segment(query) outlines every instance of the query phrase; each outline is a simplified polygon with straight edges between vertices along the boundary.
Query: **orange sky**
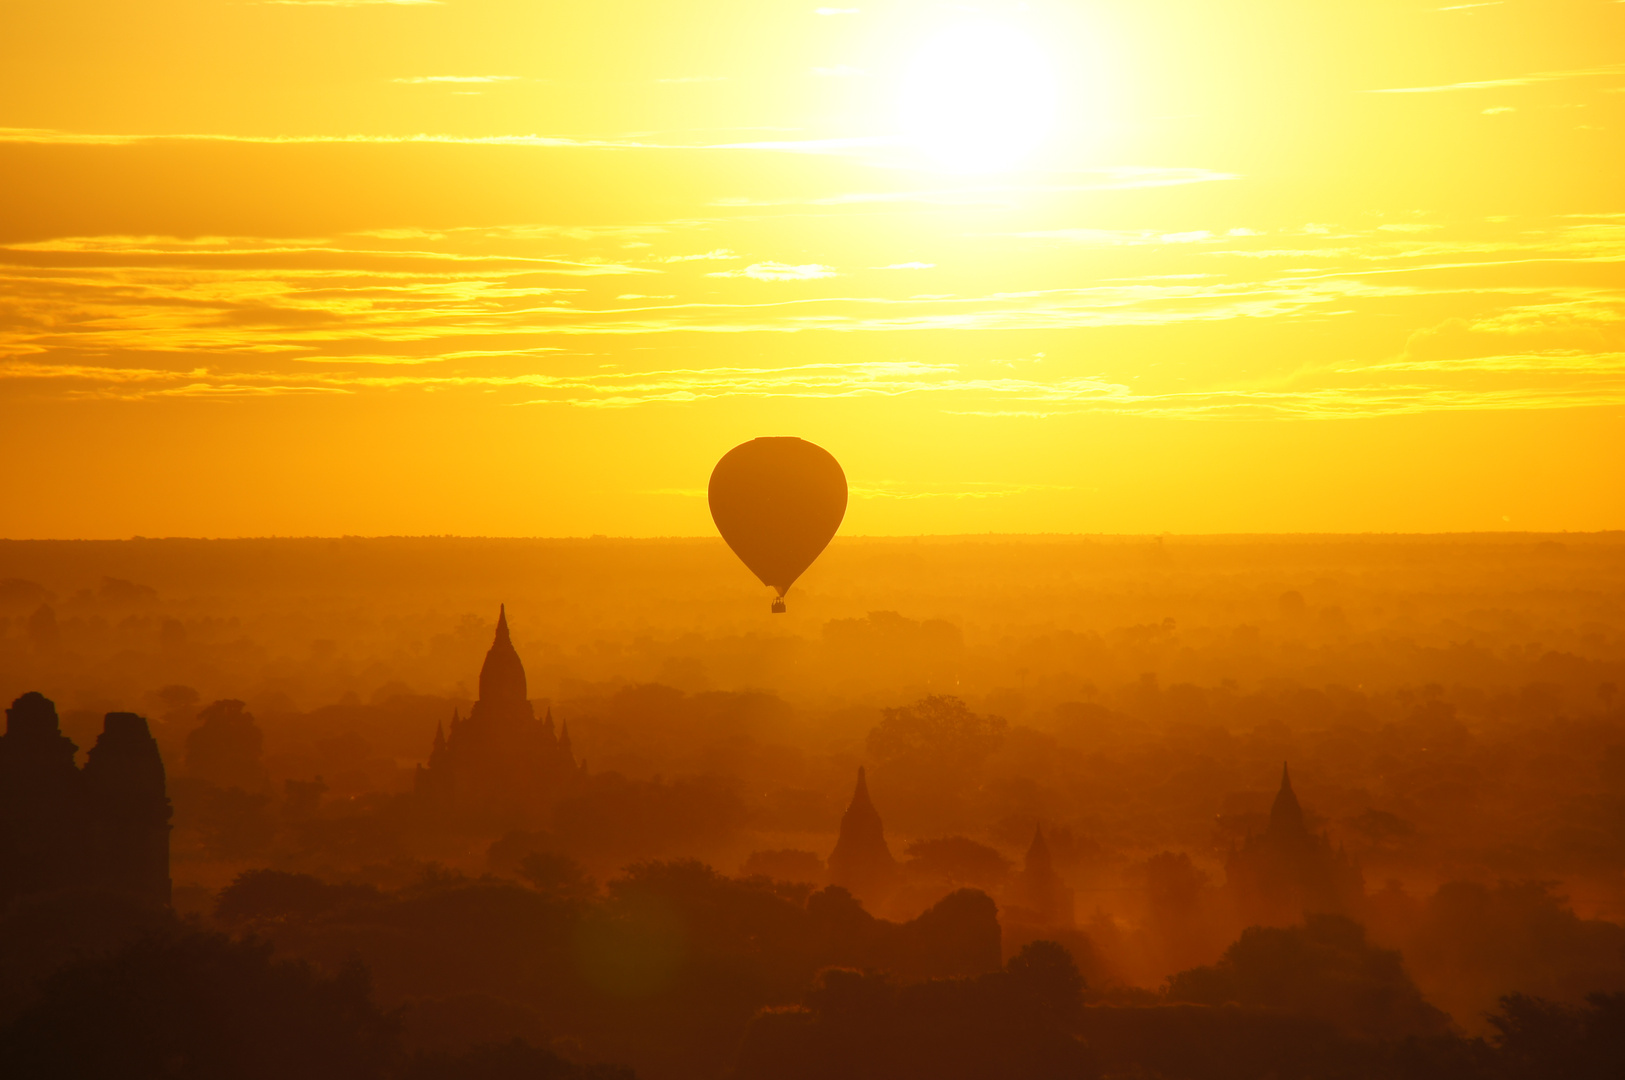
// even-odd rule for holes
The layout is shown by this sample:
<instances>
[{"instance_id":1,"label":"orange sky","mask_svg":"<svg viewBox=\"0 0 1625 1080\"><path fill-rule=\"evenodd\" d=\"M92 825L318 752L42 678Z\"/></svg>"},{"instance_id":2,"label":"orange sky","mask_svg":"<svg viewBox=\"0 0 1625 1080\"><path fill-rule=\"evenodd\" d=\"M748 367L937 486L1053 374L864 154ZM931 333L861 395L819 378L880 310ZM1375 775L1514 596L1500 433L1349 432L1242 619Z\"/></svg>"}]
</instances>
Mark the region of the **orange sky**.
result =
<instances>
[{"instance_id":1,"label":"orange sky","mask_svg":"<svg viewBox=\"0 0 1625 1080\"><path fill-rule=\"evenodd\" d=\"M709 533L703 490L712 463L754 435L797 434L832 450L852 481L846 533L1573 529L1625 526L1625 2L1542 0L1440 5L1379 0L1103 0L1097 3L957 4L476 0L58 0L9 6L0 30L0 535L15 537L427 533L555 535Z\"/></svg>"}]
</instances>

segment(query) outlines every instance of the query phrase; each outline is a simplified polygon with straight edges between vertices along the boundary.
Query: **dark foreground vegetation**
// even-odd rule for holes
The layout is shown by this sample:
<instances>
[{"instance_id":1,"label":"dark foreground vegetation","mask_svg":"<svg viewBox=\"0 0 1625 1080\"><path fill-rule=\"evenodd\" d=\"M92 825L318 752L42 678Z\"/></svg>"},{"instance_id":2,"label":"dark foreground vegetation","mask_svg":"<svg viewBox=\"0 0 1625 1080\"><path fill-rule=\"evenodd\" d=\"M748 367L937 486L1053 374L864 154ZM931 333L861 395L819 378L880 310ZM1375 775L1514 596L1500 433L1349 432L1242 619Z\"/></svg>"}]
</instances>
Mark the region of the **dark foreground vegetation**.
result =
<instances>
[{"instance_id":1,"label":"dark foreground vegetation","mask_svg":"<svg viewBox=\"0 0 1625 1080\"><path fill-rule=\"evenodd\" d=\"M696 862L640 864L593 896L557 886L439 873L393 891L271 871L248 872L222 894L211 917L182 919L107 896L58 897L15 908L0 927L6 957L0 1075L23 1077L191 1077L446 1080L618 1080L622 1077L812 1080L826 1078L1166 1078L1170 1080L1401 1078L1420 1080L1612 1080L1625 1072L1625 994L1595 994L1576 1006L1516 994L1501 999L1487 1038L1463 1036L1420 996L1397 954L1368 943L1360 925L1339 916L1313 917L1298 927L1248 929L1217 964L1180 973L1159 992L1089 986L1067 947L1033 940L1000 964L1000 929L992 900L974 889L954 893L908 924L874 919L845 890L725 877Z\"/></svg>"}]
</instances>

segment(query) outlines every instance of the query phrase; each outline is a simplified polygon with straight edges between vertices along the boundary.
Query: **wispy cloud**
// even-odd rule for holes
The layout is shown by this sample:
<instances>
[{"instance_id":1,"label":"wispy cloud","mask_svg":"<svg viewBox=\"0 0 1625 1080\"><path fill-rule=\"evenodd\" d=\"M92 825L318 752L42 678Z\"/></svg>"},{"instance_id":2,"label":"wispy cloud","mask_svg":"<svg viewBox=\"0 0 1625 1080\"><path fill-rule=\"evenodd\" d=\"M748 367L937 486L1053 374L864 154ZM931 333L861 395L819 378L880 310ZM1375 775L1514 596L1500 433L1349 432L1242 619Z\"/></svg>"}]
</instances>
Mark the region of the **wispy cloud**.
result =
<instances>
[{"instance_id":1,"label":"wispy cloud","mask_svg":"<svg viewBox=\"0 0 1625 1080\"><path fill-rule=\"evenodd\" d=\"M1506 78L1410 87L1375 89L1365 93L1404 94L1436 93L1526 86L1541 83L1596 77L1625 75L1625 63L1607 66L1559 71L1538 72Z\"/></svg>"},{"instance_id":2,"label":"wispy cloud","mask_svg":"<svg viewBox=\"0 0 1625 1080\"><path fill-rule=\"evenodd\" d=\"M261 6L301 6L334 7L392 6L440 6L444 0L257 0Z\"/></svg>"},{"instance_id":3,"label":"wispy cloud","mask_svg":"<svg viewBox=\"0 0 1625 1080\"><path fill-rule=\"evenodd\" d=\"M374 134L262 136L208 133L175 133L159 135L140 135L68 132L53 129L0 128L0 142L11 142L68 145L133 145L173 142L205 142L268 145L378 144L384 145L423 144L650 149L708 149L704 146L654 144L628 139L586 139L537 135L459 136L445 134L381 135Z\"/></svg>"},{"instance_id":4,"label":"wispy cloud","mask_svg":"<svg viewBox=\"0 0 1625 1080\"><path fill-rule=\"evenodd\" d=\"M1532 296L1527 274L1559 259L1611 267L1625 252L1625 226L1597 222L1565 226L1542 246L1414 239L1404 234L1368 246L1370 254L1355 262L1340 248L1249 253L1258 259L1340 259L1346 265L1253 276L1192 272L1119 278L1080 287L933 295L784 296L686 291L681 276L665 277L661 296L625 292L625 275L661 272L578 256L421 250L422 236L266 243L219 237L167 242L156 238L82 238L0 248L0 329L0 351L124 351L134 355L281 352L339 358L348 355L403 358L466 352L474 340L528 337L532 349L537 335L956 330L1075 330L1089 327L1159 325L1334 313L1355 305L1450 294ZM773 282L821 280L837 272L824 264L755 263L710 277ZM513 234L510 245L536 244L519 230L473 231L468 237ZM1198 260L1229 252L1204 245L1183 245ZM381 342L417 343L404 352L378 348ZM590 233L570 242L590 247L605 238ZM543 244L565 243L560 233L542 232ZM1589 338L1560 345L1598 351ZM1573 333L1596 335L1596 321Z\"/></svg>"},{"instance_id":5,"label":"wispy cloud","mask_svg":"<svg viewBox=\"0 0 1625 1080\"><path fill-rule=\"evenodd\" d=\"M737 254L728 249L718 248L703 253L662 256L660 261L668 263L678 263L694 261L722 261L740 258Z\"/></svg>"},{"instance_id":6,"label":"wispy cloud","mask_svg":"<svg viewBox=\"0 0 1625 1080\"><path fill-rule=\"evenodd\" d=\"M522 80L522 76L503 75L447 76L419 76L395 78L392 82L407 84L435 84L439 83L462 84L485 84L518 81Z\"/></svg>"},{"instance_id":7,"label":"wispy cloud","mask_svg":"<svg viewBox=\"0 0 1625 1080\"><path fill-rule=\"evenodd\" d=\"M945 489L924 487L892 481L870 481L854 480L848 489L852 497L862 499L920 500L925 499L976 500L1000 498L1037 491L1060 491L1075 490L1069 486L1040 484L1005 483L970 483ZM989 415L1019 415L1001 412ZM1038 415L1024 412L1020 415Z\"/></svg>"},{"instance_id":8,"label":"wispy cloud","mask_svg":"<svg viewBox=\"0 0 1625 1080\"><path fill-rule=\"evenodd\" d=\"M147 396L158 397L186 397L231 398L299 395L318 395L351 394L353 390L341 387L288 385L271 383L254 385L231 383L207 383L197 382L178 387L155 390Z\"/></svg>"},{"instance_id":9,"label":"wispy cloud","mask_svg":"<svg viewBox=\"0 0 1625 1080\"><path fill-rule=\"evenodd\" d=\"M1358 370L1362 373L1397 371L1484 374L1507 373L1550 375L1567 375L1591 373L1625 375L1625 352L1592 354L1579 353L1563 354L1541 353L1448 359L1401 359L1382 363L1363 365Z\"/></svg>"},{"instance_id":10,"label":"wispy cloud","mask_svg":"<svg viewBox=\"0 0 1625 1080\"><path fill-rule=\"evenodd\" d=\"M1584 364L1570 362L1561 373L1571 376L1534 385L1427 382L1425 378L1524 374L1533 359L1501 358L1469 367L1403 363L1343 373L1352 383L1143 393L1101 377L1076 377L1049 379L971 378L954 365L894 362L812 364L778 368L725 367L558 375L530 372L514 374L313 373L295 382L277 372L139 369L66 363L0 360L0 388L11 382L64 383L66 396L135 400L174 397L211 399L420 390L506 391L522 395L511 404L599 409L682 406L730 398L921 398L948 414L992 418L1035 419L1098 411L1194 419L1347 418L1443 411L1544 409L1625 404L1625 353ZM863 498L987 498L1033 490L1030 485L965 485L953 490L900 490L882 482L856 483L853 494ZM1408 383L1393 381L1399 371L1417 377Z\"/></svg>"},{"instance_id":11,"label":"wispy cloud","mask_svg":"<svg viewBox=\"0 0 1625 1080\"><path fill-rule=\"evenodd\" d=\"M819 264L791 265L779 262L758 262L737 270L710 272L707 277L730 278L747 278L760 281L783 281L820 279L838 276L832 268Z\"/></svg>"},{"instance_id":12,"label":"wispy cloud","mask_svg":"<svg viewBox=\"0 0 1625 1080\"><path fill-rule=\"evenodd\" d=\"M1077 182L1041 184L1016 183L982 186L960 186L949 188L916 188L891 191L852 191L826 195L791 198L758 198L733 196L716 199L712 205L730 207L850 206L872 204L912 204L932 206L1003 206L1019 199L1097 191L1168 187L1238 179L1240 175L1201 169L1126 166L1079 172ZM730 144L712 149L760 149L815 153L829 141L817 141L810 143L773 142ZM842 146L863 142L872 145L876 140L844 140Z\"/></svg>"},{"instance_id":13,"label":"wispy cloud","mask_svg":"<svg viewBox=\"0 0 1625 1080\"><path fill-rule=\"evenodd\" d=\"M593 408L623 408L654 404L674 404L729 397L892 397L916 394L1014 394L1031 399L1074 400L1128 392L1125 388L1094 379L1069 379L1047 384L1011 379L966 379L953 366L905 361L812 364L773 369L727 367L630 373L610 373L548 379L538 385L549 393L533 400L532 404L563 404Z\"/></svg>"},{"instance_id":14,"label":"wispy cloud","mask_svg":"<svg viewBox=\"0 0 1625 1080\"><path fill-rule=\"evenodd\" d=\"M880 264L875 243L846 251L862 272L840 277L837 264L750 260L778 237L756 218L653 221L635 225L396 228L301 239L81 235L0 248L0 396L222 399L325 393L480 393L497 402L602 409L674 407L730 398L897 398L944 413L1023 423L1090 410L1207 418L1330 417L1479 408L1565 408L1625 401L1625 297L1616 284L1625 258L1625 216L1602 214L1494 224L1411 215L1310 228L1274 222L1268 236L1238 235L1224 221L1174 234L1139 229L932 234L955 291L922 295L919 260ZM1222 344L1229 324L1369 326L1375 314L1385 326L1422 328L1334 363L1276 356L1248 375L1203 361L1200 347L1174 365L1134 366L1108 350L1077 348L1092 328L1157 327ZM662 363L658 336L713 335L706 354L744 357L723 335L800 335L749 355L840 355L841 364ZM882 358L917 346L912 333L950 331L953 360ZM652 246L629 255L622 246L633 234ZM1057 288L1045 265L1073 267ZM1007 359L1043 347L1042 364ZM1015 343L1006 333L1055 335ZM833 278L853 287L803 286Z\"/></svg>"},{"instance_id":15,"label":"wispy cloud","mask_svg":"<svg viewBox=\"0 0 1625 1080\"><path fill-rule=\"evenodd\" d=\"M876 150L894 147L897 143L896 139L884 136L851 137L789 140L770 140L722 144L719 149L768 150L802 154L855 156Z\"/></svg>"}]
</instances>

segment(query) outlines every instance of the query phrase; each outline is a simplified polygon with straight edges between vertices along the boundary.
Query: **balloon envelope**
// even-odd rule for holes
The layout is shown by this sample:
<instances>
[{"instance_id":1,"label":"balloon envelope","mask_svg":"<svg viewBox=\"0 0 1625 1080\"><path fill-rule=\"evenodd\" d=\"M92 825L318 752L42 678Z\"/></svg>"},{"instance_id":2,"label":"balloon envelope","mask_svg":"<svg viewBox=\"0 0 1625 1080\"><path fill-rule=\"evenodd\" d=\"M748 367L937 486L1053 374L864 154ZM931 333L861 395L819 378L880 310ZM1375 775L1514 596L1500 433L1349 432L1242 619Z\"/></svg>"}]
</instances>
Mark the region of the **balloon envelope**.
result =
<instances>
[{"instance_id":1,"label":"balloon envelope","mask_svg":"<svg viewBox=\"0 0 1625 1080\"><path fill-rule=\"evenodd\" d=\"M834 535L842 521L848 498L846 479L838 462L823 448L795 437L763 437L741 444L727 453L716 465L709 482L709 505L717 528L732 550L763 583L775 589L780 598L812 563Z\"/></svg>"}]
</instances>

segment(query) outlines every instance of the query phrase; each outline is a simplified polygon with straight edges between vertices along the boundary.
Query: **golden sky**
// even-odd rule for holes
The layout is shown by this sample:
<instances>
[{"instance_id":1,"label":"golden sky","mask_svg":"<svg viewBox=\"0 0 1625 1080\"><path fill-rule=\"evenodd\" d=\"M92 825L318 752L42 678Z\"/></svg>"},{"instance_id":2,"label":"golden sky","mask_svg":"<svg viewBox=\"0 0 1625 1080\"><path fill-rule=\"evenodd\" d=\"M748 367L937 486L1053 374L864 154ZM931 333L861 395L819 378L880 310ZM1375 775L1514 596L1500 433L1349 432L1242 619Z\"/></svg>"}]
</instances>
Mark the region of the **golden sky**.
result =
<instances>
[{"instance_id":1,"label":"golden sky","mask_svg":"<svg viewBox=\"0 0 1625 1080\"><path fill-rule=\"evenodd\" d=\"M0 536L708 533L705 478L727 448L757 435L800 435L834 452L853 486L845 533L1585 529L1625 527L1625 2L1520 0L1458 4L1364 0L1113 0L1003 4L626 0L57 0L7 5L0 33Z\"/></svg>"}]
</instances>

